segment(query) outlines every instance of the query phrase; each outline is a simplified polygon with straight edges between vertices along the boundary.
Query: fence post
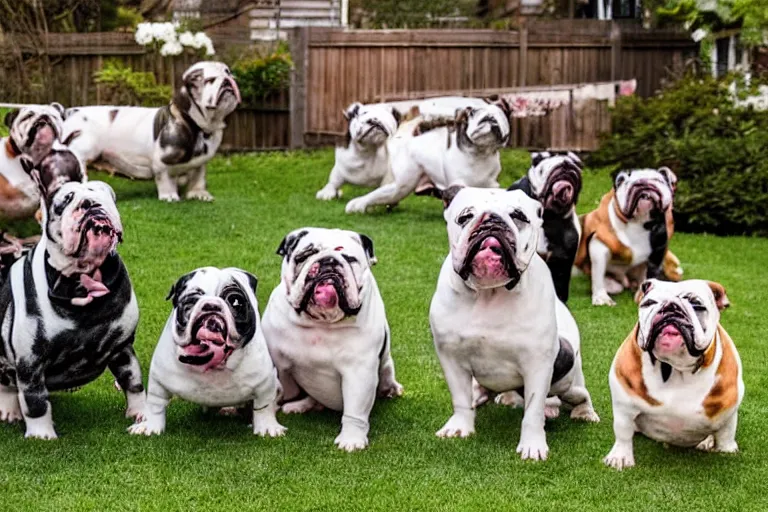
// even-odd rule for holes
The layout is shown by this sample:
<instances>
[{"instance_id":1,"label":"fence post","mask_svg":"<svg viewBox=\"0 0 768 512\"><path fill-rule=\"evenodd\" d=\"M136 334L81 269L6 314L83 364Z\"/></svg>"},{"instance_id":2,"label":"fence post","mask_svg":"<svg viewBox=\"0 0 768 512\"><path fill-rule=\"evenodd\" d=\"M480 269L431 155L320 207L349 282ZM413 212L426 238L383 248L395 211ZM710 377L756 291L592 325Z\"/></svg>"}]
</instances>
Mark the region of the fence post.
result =
<instances>
[{"instance_id":1,"label":"fence post","mask_svg":"<svg viewBox=\"0 0 768 512\"><path fill-rule=\"evenodd\" d=\"M520 27L519 34L519 56L518 85L522 87L527 85L527 77L528 45L528 28L524 21L523 22Z\"/></svg>"},{"instance_id":2,"label":"fence post","mask_svg":"<svg viewBox=\"0 0 768 512\"><path fill-rule=\"evenodd\" d=\"M290 94L290 133L289 148L296 149L304 147L304 135L305 131L307 102L306 85L308 66L308 51L309 27L297 27L292 30L290 44L290 49L294 65L294 69L291 75Z\"/></svg>"},{"instance_id":3,"label":"fence post","mask_svg":"<svg viewBox=\"0 0 768 512\"><path fill-rule=\"evenodd\" d=\"M615 81L619 79L621 62L622 44L622 38L620 25L616 22L612 20L611 25L610 39L611 43L611 56L610 79L611 81Z\"/></svg>"}]
</instances>

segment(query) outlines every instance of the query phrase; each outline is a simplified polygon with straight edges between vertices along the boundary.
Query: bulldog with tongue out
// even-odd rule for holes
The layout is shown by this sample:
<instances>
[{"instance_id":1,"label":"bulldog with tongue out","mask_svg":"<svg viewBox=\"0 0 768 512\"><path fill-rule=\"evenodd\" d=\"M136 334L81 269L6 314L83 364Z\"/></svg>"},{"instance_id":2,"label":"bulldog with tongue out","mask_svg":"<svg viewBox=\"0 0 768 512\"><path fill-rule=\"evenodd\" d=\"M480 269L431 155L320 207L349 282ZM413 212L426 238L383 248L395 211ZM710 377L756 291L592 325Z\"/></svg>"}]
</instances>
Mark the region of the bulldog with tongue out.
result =
<instances>
[{"instance_id":1,"label":"bulldog with tongue out","mask_svg":"<svg viewBox=\"0 0 768 512\"><path fill-rule=\"evenodd\" d=\"M0 420L8 423L24 419L27 438L56 439L49 395L50 391L72 389L93 381L109 368L128 400L126 416L136 418L143 414L145 397L139 364L132 346L138 319L138 307L128 274L116 251L117 244L122 240L123 229L112 189L105 183L93 181L83 184L84 169L68 150L54 150L31 170L32 178L38 183L42 197L43 235L36 247L14 265L0 293L1 340L0 345Z\"/></svg>"},{"instance_id":2,"label":"bulldog with tongue out","mask_svg":"<svg viewBox=\"0 0 768 512\"><path fill-rule=\"evenodd\" d=\"M738 448L736 441L737 413L744 394L741 362L734 343L720 323L720 312L730 305L725 290L719 283L701 280L689 280L676 283L648 280L640 288L639 320L617 352L610 370L609 379L613 405L615 444L604 460L605 464L619 470L634 466L633 437L637 431L657 441L679 446L722 452L736 452Z\"/></svg>"},{"instance_id":3,"label":"bulldog with tongue out","mask_svg":"<svg viewBox=\"0 0 768 512\"><path fill-rule=\"evenodd\" d=\"M402 395L404 389L395 379L394 363L390 353L390 332L382 299L370 267L375 262L372 240L365 235L337 229L303 228L286 235L277 252L283 257L281 282L272 293L264 314L264 333L284 391L282 410L286 414L307 412L325 407L343 413L341 431L334 442L338 448L350 452L362 449L368 445L369 417L376 397L389 398Z\"/></svg>"},{"instance_id":4,"label":"bulldog with tongue out","mask_svg":"<svg viewBox=\"0 0 768 512\"><path fill-rule=\"evenodd\" d=\"M272 437L282 436L286 429L278 423L275 416L279 387L275 368L270 358L260 325L256 295L257 279L251 274L240 269L204 267L182 276L171 289L168 299L172 300L173 310L160 337L151 362L146 413L144 419L130 427L129 433L139 435L160 434L165 431L167 406L173 395L207 407L223 407L242 406L252 408L253 434Z\"/></svg>"},{"instance_id":5,"label":"bulldog with tongue out","mask_svg":"<svg viewBox=\"0 0 768 512\"><path fill-rule=\"evenodd\" d=\"M490 393L522 395L525 409L517 451L523 459L545 460L549 452L544 429L545 415L554 416L560 402L572 408L571 418L594 422L600 421L592 406L590 394L586 389L581 364L580 338L576 323L565 305L557 298L549 270L544 262L536 253L542 222L543 207L523 192L492 189L462 188L454 186L443 192L450 251L442 266L430 311L430 321L436 350L444 372L453 403L453 415L437 433L438 437L467 437L475 432L475 407L487 401Z\"/></svg>"}]
</instances>

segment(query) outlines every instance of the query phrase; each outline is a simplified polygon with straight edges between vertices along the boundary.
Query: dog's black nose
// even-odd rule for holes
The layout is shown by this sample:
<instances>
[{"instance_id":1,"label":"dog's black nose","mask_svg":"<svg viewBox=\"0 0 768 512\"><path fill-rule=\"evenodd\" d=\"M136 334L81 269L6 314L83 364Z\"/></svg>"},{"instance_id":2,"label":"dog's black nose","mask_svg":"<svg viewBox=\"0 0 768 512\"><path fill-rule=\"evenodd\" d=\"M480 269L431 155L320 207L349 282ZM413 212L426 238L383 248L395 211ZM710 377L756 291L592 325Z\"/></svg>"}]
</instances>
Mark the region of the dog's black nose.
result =
<instances>
[{"instance_id":1,"label":"dog's black nose","mask_svg":"<svg viewBox=\"0 0 768 512\"><path fill-rule=\"evenodd\" d=\"M80 208L84 210L88 210L94 207L94 202L88 199L84 199L80 204Z\"/></svg>"},{"instance_id":2,"label":"dog's black nose","mask_svg":"<svg viewBox=\"0 0 768 512\"><path fill-rule=\"evenodd\" d=\"M204 312L221 312L222 310L220 306L216 304L207 303L202 306L201 310Z\"/></svg>"}]
</instances>

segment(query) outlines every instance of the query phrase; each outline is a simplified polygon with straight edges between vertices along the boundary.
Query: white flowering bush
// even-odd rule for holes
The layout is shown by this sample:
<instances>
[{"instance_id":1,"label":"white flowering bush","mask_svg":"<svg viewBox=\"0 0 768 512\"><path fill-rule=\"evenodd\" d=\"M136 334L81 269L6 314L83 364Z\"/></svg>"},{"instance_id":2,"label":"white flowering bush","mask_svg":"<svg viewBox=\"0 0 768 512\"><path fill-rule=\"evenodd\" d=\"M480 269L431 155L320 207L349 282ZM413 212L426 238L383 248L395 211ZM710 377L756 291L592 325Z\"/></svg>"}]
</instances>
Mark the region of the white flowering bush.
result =
<instances>
[{"instance_id":1,"label":"white flowering bush","mask_svg":"<svg viewBox=\"0 0 768 512\"><path fill-rule=\"evenodd\" d=\"M135 34L135 41L142 46L151 46L159 49L160 54L164 56L171 56L180 55L187 48L200 52L204 51L205 55L210 56L215 54L212 40L203 32L182 31L180 23L176 22L164 22L160 23L140 23L137 27Z\"/></svg>"}]
</instances>

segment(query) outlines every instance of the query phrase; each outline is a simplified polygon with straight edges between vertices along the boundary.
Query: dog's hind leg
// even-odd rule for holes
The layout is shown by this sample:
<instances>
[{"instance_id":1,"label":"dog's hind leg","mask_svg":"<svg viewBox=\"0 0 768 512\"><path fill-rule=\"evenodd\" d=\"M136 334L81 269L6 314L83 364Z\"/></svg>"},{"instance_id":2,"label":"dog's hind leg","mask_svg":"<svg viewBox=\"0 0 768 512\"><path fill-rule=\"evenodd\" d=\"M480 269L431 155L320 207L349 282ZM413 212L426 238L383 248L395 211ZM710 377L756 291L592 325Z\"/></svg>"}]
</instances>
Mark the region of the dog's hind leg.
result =
<instances>
[{"instance_id":1,"label":"dog's hind leg","mask_svg":"<svg viewBox=\"0 0 768 512\"><path fill-rule=\"evenodd\" d=\"M187 189L185 195L186 199L198 200L208 202L213 201L214 197L207 191L206 176L206 166L202 165L197 169L189 173Z\"/></svg>"},{"instance_id":2,"label":"dog's hind leg","mask_svg":"<svg viewBox=\"0 0 768 512\"><path fill-rule=\"evenodd\" d=\"M18 391L14 388L0 384L0 422L13 423L23 419L18 398Z\"/></svg>"}]
</instances>

